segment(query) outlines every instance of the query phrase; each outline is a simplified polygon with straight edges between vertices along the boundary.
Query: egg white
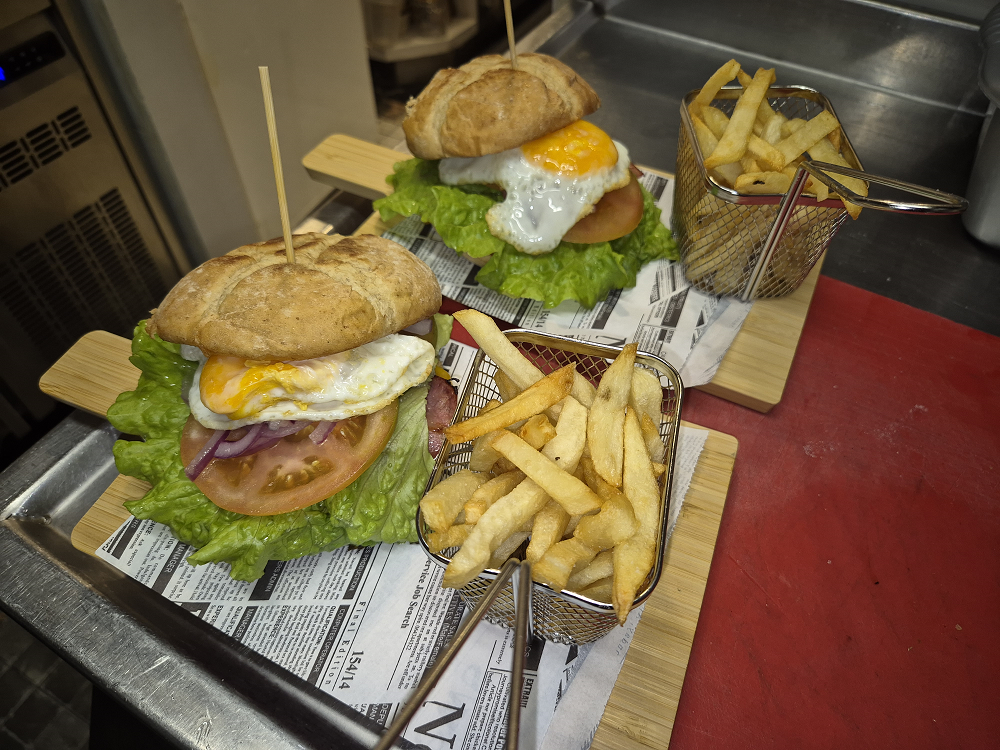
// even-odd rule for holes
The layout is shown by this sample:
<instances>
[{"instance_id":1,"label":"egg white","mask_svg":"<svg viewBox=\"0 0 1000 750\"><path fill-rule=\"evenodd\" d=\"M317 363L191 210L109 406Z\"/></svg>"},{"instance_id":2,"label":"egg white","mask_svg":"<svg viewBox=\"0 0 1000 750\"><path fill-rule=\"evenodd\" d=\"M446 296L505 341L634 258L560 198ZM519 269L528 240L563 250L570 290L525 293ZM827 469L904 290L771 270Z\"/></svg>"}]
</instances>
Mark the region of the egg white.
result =
<instances>
[{"instance_id":1,"label":"egg white","mask_svg":"<svg viewBox=\"0 0 1000 750\"><path fill-rule=\"evenodd\" d=\"M628 150L620 142L613 141L619 157L614 166L606 167L575 177L562 176L531 163L519 147L496 154L470 158L456 157L442 159L439 163L439 175L444 184L498 184L506 190L506 198L489 209L486 219L491 233L525 253L536 255L553 251L568 230L578 221L592 211L594 206L606 192L627 186L630 179Z\"/></svg>"},{"instance_id":2,"label":"egg white","mask_svg":"<svg viewBox=\"0 0 1000 750\"><path fill-rule=\"evenodd\" d=\"M188 394L192 414L199 423L210 429L230 430L260 422L283 420L333 421L375 412L390 404L409 388L426 380L433 370L435 353L433 346L419 337L393 334L348 351L319 358L288 363L300 369L305 388L287 392L279 386L270 390L267 395L281 399L250 416L234 420L210 410L201 399L200 380L207 357L196 347L182 345L181 354L185 359L200 362Z\"/></svg>"}]
</instances>

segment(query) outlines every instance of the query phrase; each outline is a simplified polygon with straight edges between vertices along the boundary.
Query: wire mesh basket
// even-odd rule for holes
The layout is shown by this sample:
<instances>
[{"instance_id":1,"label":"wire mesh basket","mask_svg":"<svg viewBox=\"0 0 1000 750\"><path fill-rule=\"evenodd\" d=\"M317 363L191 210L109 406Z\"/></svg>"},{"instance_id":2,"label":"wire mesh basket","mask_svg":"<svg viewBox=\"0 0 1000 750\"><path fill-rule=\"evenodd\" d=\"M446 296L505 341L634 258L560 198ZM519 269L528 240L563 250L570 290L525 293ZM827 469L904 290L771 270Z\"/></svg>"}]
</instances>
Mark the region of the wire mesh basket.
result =
<instances>
[{"instance_id":1,"label":"wire mesh basket","mask_svg":"<svg viewBox=\"0 0 1000 750\"><path fill-rule=\"evenodd\" d=\"M699 91L693 91L682 100L673 213L673 225L686 275L693 286L709 294L736 296L744 300L783 296L799 288L848 215L839 194L858 205L878 210L927 214L954 214L965 210L968 202L957 196L864 172L846 132L842 131L841 152L851 169L809 160L802 163L788 193L769 195L742 195L718 181L706 170L688 108ZM819 92L806 86L771 87L766 97L772 108L787 118L810 119L825 109L834 112L829 100ZM860 196L829 177L828 172L855 177L934 199L939 203L908 203ZM723 87L711 104L731 116L743 87ZM831 196L823 202L801 192L810 174L831 189Z\"/></svg>"},{"instance_id":2,"label":"wire mesh basket","mask_svg":"<svg viewBox=\"0 0 1000 750\"><path fill-rule=\"evenodd\" d=\"M532 632L547 640L578 645L595 641L619 624L612 605L568 590L559 592L537 582L532 584L530 602ZM682 397L682 386L677 370L656 355L639 352L635 363L658 374L663 388L662 416L659 431L666 448L663 464L667 467L660 479L661 494L659 532L654 566L632 604L637 606L648 598L660 578L667 535L668 513ZM521 329L504 332L508 339L545 374L569 364L576 364L578 372L597 385L603 373L622 349ZM461 397L455 423L474 416L492 399L501 399L493 378L497 365L480 349L475 359L470 379ZM453 445L445 442L428 485L428 491L441 480L468 466L472 451L472 442ZM485 616L493 623L512 628L515 623L515 591L509 581ZM499 571L491 567L458 590L465 604L472 609L487 592ZM457 546L437 553L431 552L426 538L429 531L418 511L417 528L420 542L430 559L443 568L457 551ZM512 557L523 557L524 544Z\"/></svg>"}]
</instances>

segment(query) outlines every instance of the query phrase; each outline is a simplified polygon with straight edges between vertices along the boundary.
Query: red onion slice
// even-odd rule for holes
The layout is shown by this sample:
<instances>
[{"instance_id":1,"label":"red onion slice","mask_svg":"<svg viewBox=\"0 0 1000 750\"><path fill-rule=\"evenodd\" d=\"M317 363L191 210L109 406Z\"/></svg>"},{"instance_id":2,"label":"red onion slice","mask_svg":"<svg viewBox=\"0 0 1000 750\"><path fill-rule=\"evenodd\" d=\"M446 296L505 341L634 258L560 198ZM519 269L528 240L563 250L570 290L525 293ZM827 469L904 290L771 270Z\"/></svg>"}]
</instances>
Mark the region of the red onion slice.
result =
<instances>
[{"instance_id":1,"label":"red onion slice","mask_svg":"<svg viewBox=\"0 0 1000 750\"><path fill-rule=\"evenodd\" d=\"M281 437L269 437L263 429L246 451L244 451L244 455L248 455L264 451L280 442Z\"/></svg>"},{"instance_id":2,"label":"red onion slice","mask_svg":"<svg viewBox=\"0 0 1000 750\"><path fill-rule=\"evenodd\" d=\"M411 333L420 336L427 335L432 329L432 318L426 318L402 329L404 332Z\"/></svg>"},{"instance_id":3,"label":"red onion slice","mask_svg":"<svg viewBox=\"0 0 1000 750\"><path fill-rule=\"evenodd\" d=\"M262 437L273 438L282 438L296 433L308 425L308 420L278 420L266 423L266 428L263 432Z\"/></svg>"},{"instance_id":4,"label":"red onion slice","mask_svg":"<svg viewBox=\"0 0 1000 750\"><path fill-rule=\"evenodd\" d=\"M249 430L242 430L245 433L237 439L232 441L226 440L222 441L217 448L214 454L216 458L229 458L243 456L253 443L264 427L264 423L258 423L249 428ZM232 430L229 435L237 434L240 430Z\"/></svg>"},{"instance_id":5,"label":"red onion slice","mask_svg":"<svg viewBox=\"0 0 1000 750\"><path fill-rule=\"evenodd\" d=\"M330 435L336 422L332 421L322 421L317 423L314 429L309 435L309 439L316 445L322 445Z\"/></svg>"},{"instance_id":6,"label":"red onion slice","mask_svg":"<svg viewBox=\"0 0 1000 750\"><path fill-rule=\"evenodd\" d=\"M196 479L208 464L214 457L215 451L228 432L221 430L215 430L196 457L185 467L185 473L188 478L192 480Z\"/></svg>"}]
</instances>

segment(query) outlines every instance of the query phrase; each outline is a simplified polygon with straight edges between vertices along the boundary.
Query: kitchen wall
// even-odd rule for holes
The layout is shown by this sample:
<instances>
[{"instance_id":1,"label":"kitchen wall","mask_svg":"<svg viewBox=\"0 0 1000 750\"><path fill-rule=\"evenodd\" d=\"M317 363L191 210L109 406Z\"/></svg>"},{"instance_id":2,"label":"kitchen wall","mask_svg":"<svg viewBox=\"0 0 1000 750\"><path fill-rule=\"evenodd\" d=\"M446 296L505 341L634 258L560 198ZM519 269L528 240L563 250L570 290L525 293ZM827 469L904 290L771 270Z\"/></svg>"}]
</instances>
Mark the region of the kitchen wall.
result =
<instances>
[{"instance_id":1,"label":"kitchen wall","mask_svg":"<svg viewBox=\"0 0 1000 750\"><path fill-rule=\"evenodd\" d=\"M261 0L84 0L139 134L192 261L197 263L246 243L280 235L281 230L257 65L269 66L290 216L293 223L305 216L330 190L308 178L299 159L328 134L342 132L373 141L377 136L376 116L359 1L284 0L279 3Z\"/></svg>"}]
</instances>

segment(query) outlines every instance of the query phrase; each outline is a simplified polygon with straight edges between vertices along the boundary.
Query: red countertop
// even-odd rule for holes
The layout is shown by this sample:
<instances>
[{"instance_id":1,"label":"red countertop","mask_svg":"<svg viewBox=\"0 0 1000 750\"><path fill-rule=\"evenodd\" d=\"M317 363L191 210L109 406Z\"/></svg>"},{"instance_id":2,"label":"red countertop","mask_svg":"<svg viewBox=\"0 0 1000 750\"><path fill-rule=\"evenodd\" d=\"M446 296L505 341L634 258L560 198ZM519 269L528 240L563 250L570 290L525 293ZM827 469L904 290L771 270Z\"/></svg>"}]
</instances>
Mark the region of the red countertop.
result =
<instances>
[{"instance_id":1,"label":"red countertop","mask_svg":"<svg viewBox=\"0 0 1000 750\"><path fill-rule=\"evenodd\" d=\"M1000 748L1000 433L1000 339L821 276L782 402L768 415L759 414L696 391L688 391L683 418L737 436L740 446L671 742L672 750L703 748Z\"/></svg>"}]
</instances>

